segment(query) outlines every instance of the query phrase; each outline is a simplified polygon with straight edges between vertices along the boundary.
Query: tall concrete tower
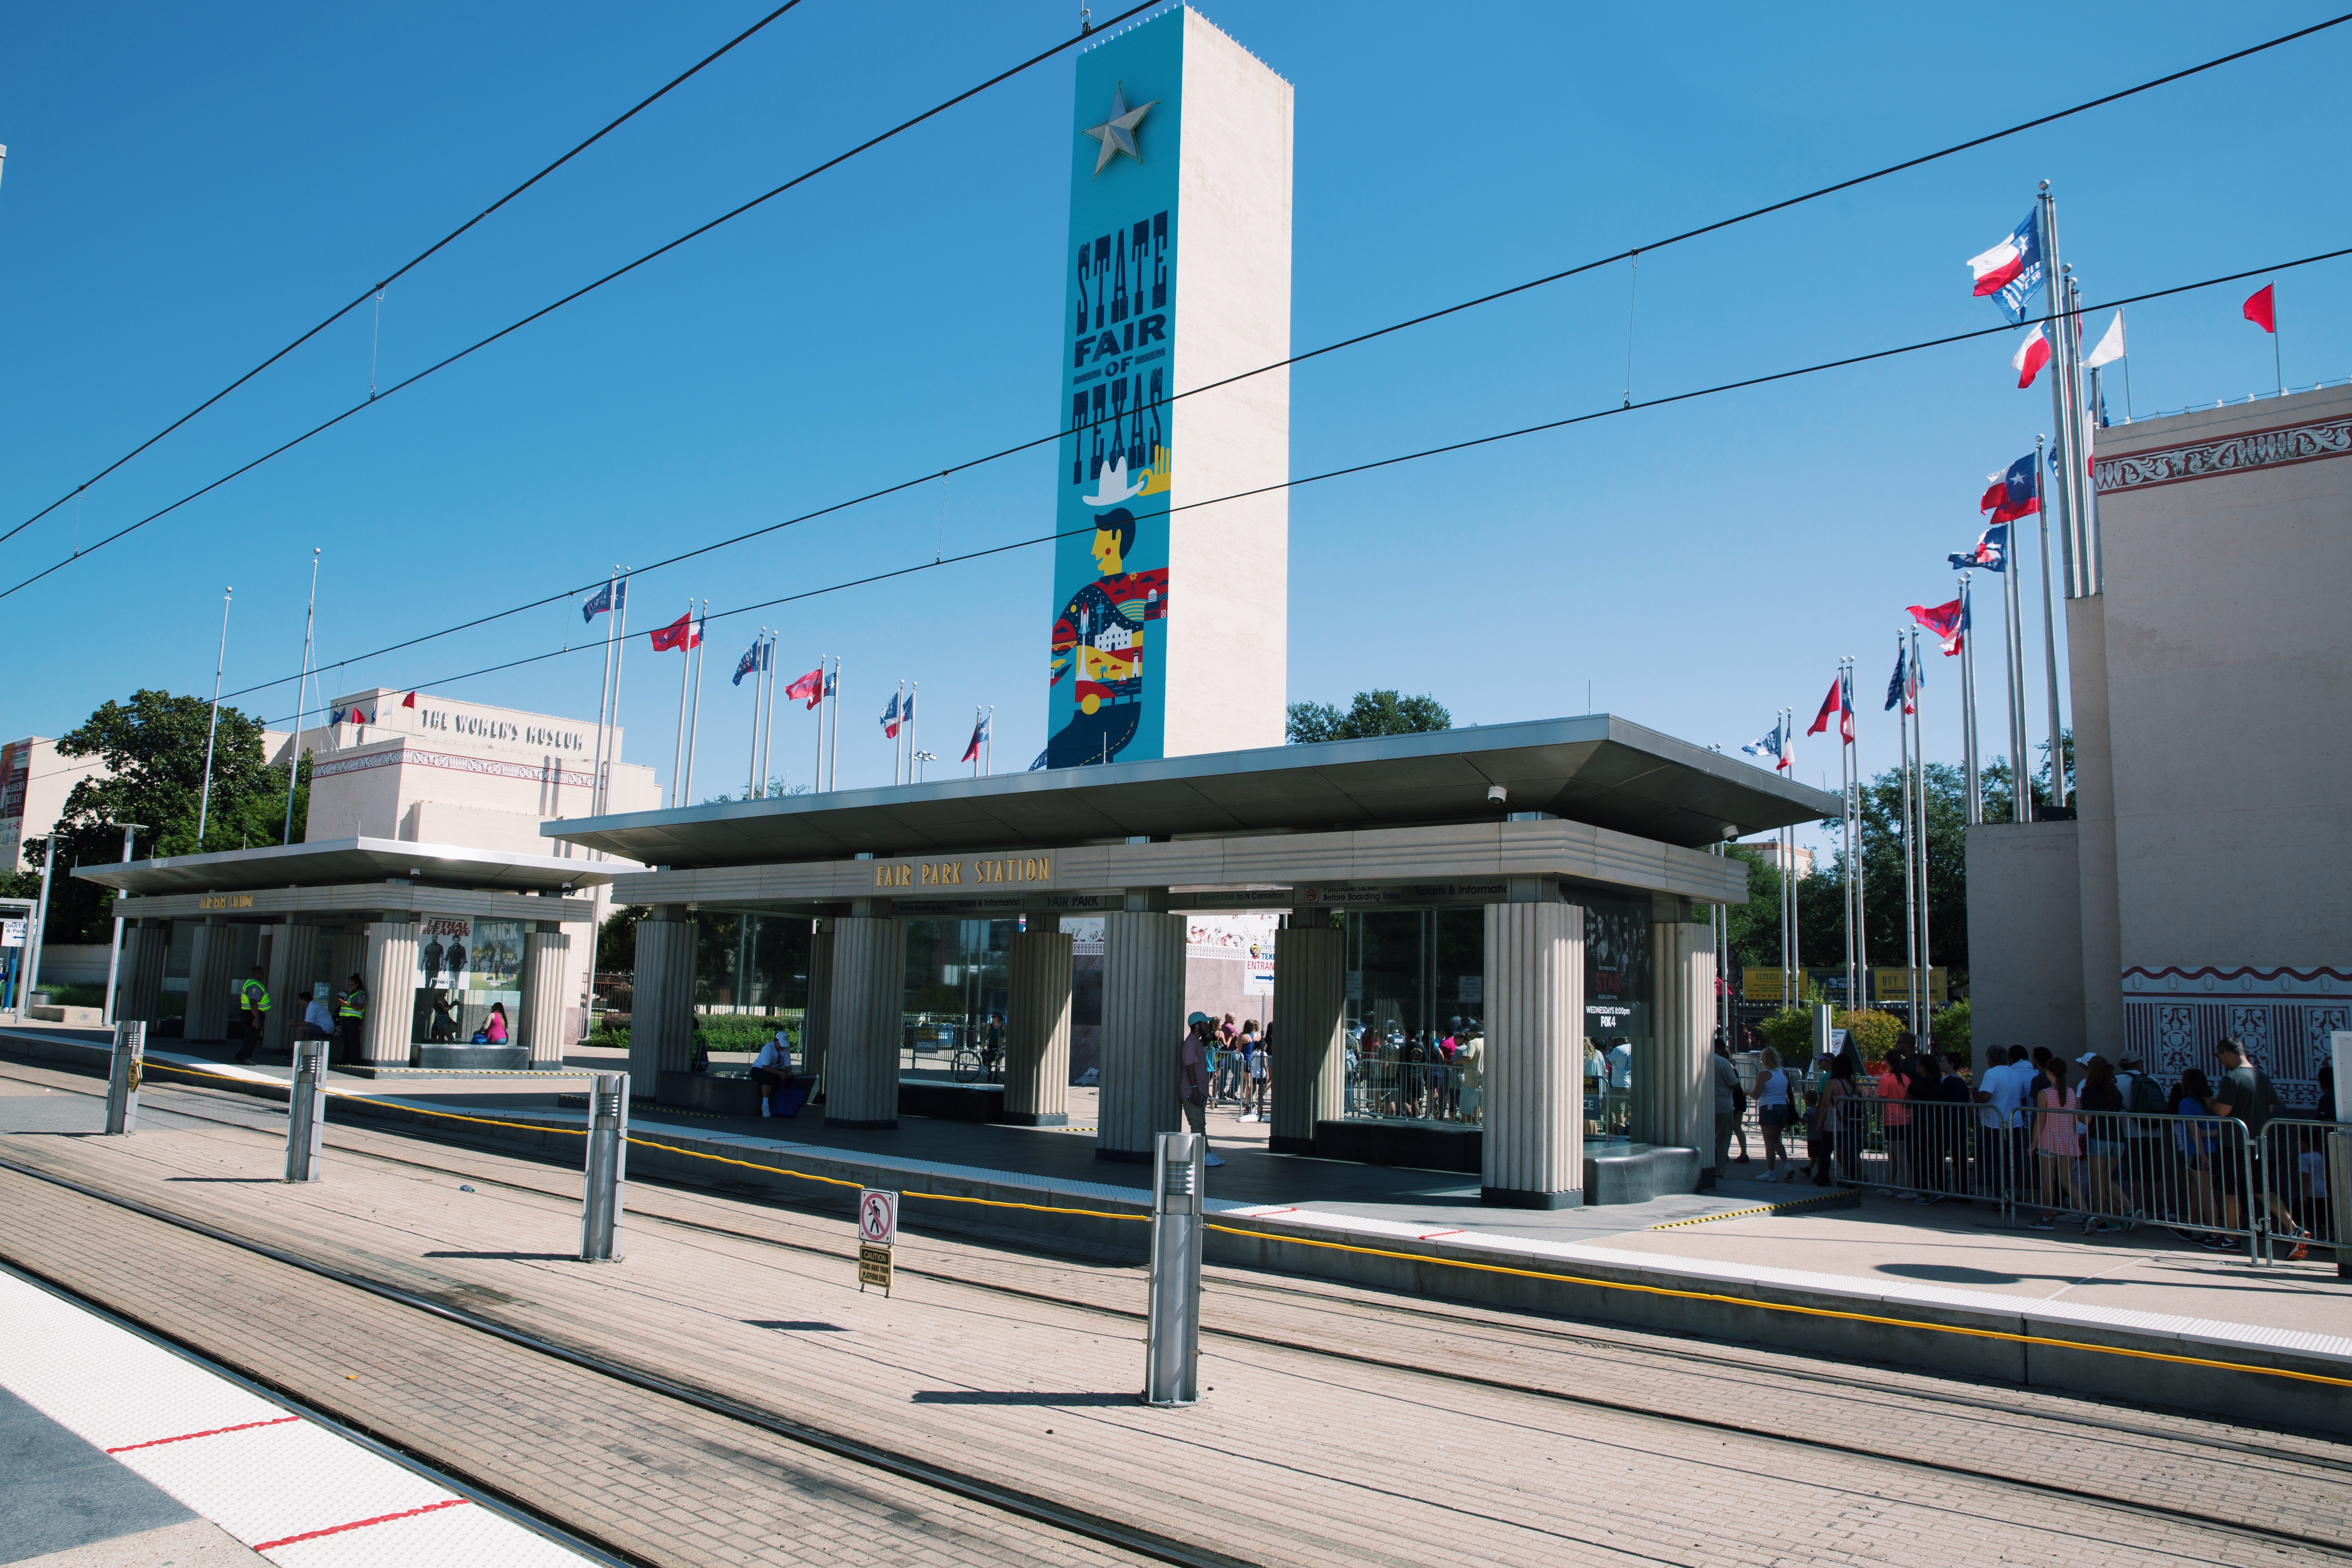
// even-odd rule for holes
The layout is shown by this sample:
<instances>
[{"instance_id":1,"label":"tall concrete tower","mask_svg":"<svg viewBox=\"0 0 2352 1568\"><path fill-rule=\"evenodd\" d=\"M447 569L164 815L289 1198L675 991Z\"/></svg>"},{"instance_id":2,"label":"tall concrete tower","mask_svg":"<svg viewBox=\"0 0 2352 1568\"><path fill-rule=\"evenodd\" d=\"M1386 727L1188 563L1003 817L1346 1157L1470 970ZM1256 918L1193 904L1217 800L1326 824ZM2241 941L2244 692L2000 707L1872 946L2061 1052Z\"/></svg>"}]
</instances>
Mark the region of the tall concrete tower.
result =
<instances>
[{"instance_id":1,"label":"tall concrete tower","mask_svg":"<svg viewBox=\"0 0 2352 1568\"><path fill-rule=\"evenodd\" d=\"M1055 479L1057 530L1046 751L1036 765L1057 768L1282 743L1286 658L1287 497L1282 490L1224 500L1288 478L1288 374L1285 369L1180 398L1181 394L1286 358L1289 351L1292 87L1197 13L1181 6L1103 37L1077 58L1061 394L1068 417Z\"/></svg>"}]
</instances>

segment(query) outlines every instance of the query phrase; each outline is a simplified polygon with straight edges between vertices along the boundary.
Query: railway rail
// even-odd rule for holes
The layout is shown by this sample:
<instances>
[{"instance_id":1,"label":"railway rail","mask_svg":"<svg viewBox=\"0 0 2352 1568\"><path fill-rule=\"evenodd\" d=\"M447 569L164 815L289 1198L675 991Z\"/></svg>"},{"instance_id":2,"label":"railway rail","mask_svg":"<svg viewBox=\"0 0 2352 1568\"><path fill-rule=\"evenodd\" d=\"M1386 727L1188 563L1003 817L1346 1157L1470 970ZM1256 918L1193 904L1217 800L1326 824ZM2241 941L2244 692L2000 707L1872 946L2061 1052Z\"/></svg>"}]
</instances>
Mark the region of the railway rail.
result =
<instances>
[{"instance_id":1,"label":"railway rail","mask_svg":"<svg viewBox=\"0 0 2352 1568\"><path fill-rule=\"evenodd\" d=\"M2352 1451L2331 1440L1937 1377L1831 1367L1791 1355L1462 1307L1410 1301L1354 1287L1210 1268L1203 1337L1226 1356L1304 1357L1337 1380L1368 1370L1412 1381L1439 1408L1481 1395L1603 1414L1684 1446L1701 1436L1836 1458L1890 1483L1907 1477L1923 1498L1960 1481L2029 1516L2063 1500L2153 1533L2144 1557L2201 1561L2252 1560L2155 1544L2174 1539L2352 1559L2332 1494L2352 1472ZM281 1267L290 1268L649 1396L700 1411L1137 1560L1223 1564L1252 1561L854 1436L351 1269L97 1184L6 1159L7 1170ZM899 1273L994 1299L1079 1312L1139 1334L1141 1271L1108 1255L1026 1257L997 1244L924 1237ZM635 1182L628 1223L804 1258L845 1258L852 1247L839 1219L785 1202ZM424 1179L479 1184L541 1202L576 1200L576 1180L554 1165L501 1152L337 1124L329 1142L335 1155ZM268 1134L283 1118L219 1091L152 1086L141 1112L225 1131ZM2289 1505L2219 1513L2206 1502L2251 1493ZM1902 1426L1911 1440L1895 1447L1857 1434ZM68 1088L66 1077L11 1067L6 1074ZM1986 1510L1911 1500L1962 1519ZM551 1521L615 1551L576 1520ZM2217 1463L2231 1466L2226 1488L2206 1481Z\"/></svg>"}]
</instances>

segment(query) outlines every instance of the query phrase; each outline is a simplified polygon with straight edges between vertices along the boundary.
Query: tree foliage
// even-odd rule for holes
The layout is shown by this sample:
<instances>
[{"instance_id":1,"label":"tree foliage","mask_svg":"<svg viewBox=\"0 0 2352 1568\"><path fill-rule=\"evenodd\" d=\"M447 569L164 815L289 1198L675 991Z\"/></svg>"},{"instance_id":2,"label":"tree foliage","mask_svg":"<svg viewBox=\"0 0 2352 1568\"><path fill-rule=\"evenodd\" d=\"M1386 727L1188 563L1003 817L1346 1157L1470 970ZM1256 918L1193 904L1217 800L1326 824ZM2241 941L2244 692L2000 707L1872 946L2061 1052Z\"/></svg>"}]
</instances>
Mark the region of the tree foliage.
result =
<instances>
[{"instance_id":1,"label":"tree foliage","mask_svg":"<svg viewBox=\"0 0 2352 1568\"><path fill-rule=\"evenodd\" d=\"M1288 704L1286 739L1293 744L1394 734L1443 731L1452 728L1451 713L1432 695L1402 696L1394 689L1382 689L1358 692L1349 709L1343 711L1333 704L1307 701Z\"/></svg>"},{"instance_id":2,"label":"tree foliage","mask_svg":"<svg viewBox=\"0 0 2352 1568\"><path fill-rule=\"evenodd\" d=\"M142 689L125 702L109 701L57 742L61 757L96 759L114 776L80 780L68 796L58 827L47 941L92 943L110 938L110 901L100 888L70 876L72 867L118 860L121 853L121 823L146 824L135 837L134 857L178 856L282 843L286 815L287 772L266 762L260 722L234 708L221 707L213 748L210 804L200 845L197 837L211 704L207 700ZM26 843L26 865L36 868L7 879L13 896L37 897L46 838ZM306 833L310 768L305 755L297 780L292 817L297 841Z\"/></svg>"}]
</instances>

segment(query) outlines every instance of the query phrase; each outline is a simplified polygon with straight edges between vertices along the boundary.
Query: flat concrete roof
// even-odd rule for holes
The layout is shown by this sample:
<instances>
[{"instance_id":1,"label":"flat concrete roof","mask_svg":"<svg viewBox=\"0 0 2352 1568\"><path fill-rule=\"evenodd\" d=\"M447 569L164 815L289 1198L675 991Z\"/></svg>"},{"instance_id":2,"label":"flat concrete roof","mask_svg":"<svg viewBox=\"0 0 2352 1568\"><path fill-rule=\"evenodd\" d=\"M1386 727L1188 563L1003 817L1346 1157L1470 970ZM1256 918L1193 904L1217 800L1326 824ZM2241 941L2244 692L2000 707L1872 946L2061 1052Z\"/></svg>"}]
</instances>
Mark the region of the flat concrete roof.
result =
<instances>
[{"instance_id":1,"label":"flat concrete roof","mask_svg":"<svg viewBox=\"0 0 2352 1568\"><path fill-rule=\"evenodd\" d=\"M586 860L367 837L352 838L81 867L75 876L136 896L408 881L429 887L529 892L569 887L583 889L610 883L614 870Z\"/></svg>"},{"instance_id":2,"label":"flat concrete roof","mask_svg":"<svg viewBox=\"0 0 2352 1568\"><path fill-rule=\"evenodd\" d=\"M542 824L541 833L651 866L689 867L766 864L1007 847L1044 848L1150 838L1340 830L1498 821L1507 813L1539 812L1684 847L1837 815L1839 797L1608 714L1437 731L796 795ZM1496 784L1508 791L1500 805L1487 799Z\"/></svg>"}]
</instances>

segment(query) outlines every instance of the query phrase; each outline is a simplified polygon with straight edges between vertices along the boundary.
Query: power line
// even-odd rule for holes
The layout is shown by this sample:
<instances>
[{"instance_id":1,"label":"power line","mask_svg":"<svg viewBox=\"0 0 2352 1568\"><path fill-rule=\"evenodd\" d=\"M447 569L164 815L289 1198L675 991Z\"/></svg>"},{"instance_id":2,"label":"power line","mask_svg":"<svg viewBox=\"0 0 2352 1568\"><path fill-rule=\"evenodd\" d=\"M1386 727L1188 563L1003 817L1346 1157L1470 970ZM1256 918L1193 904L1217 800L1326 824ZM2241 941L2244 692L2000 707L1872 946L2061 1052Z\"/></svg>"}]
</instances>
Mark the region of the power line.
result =
<instances>
[{"instance_id":1,"label":"power line","mask_svg":"<svg viewBox=\"0 0 2352 1568\"><path fill-rule=\"evenodd\" d=\"M632 118L801 3L797 0L789 0L598 130L303 333L63 495L0 536L2 543L123 466L240 387L372 298L380 298L383 289Z\"/></svg>"},{"instance_id":2,"label":"power line","mask_svg":"<svg viewBox=\"0 0 2352 1568\"><path fill-rule=\"evenodd\" d=\"M1639 251L1660 249L2021 133L2283 46L2352 19L2347 14L2083 103L1641 246L1387 325L1174 395L1173 402L1507 298L1623 260ZM808 179L1085 39L1083 33L817 166L407 378L383 394L388 397L733 218ZM351 407L191 493L0 593L2 600L338 425L379 399L372 399ZM934 470L855 498L653 563L652 571L928 482L940 473ZM582 584L377 650L388 652L561 601L592 584ZM1059 430L946 468L950 473L980 466L1059 440L1066 432ZM1148 0L1102 25L1108 27L1149 8L1159 0Z\"/></svg>"},{"instance_id":3,"label":"power line","mask_svg":"<svg viewBox=\"0 0 2352 1568\"><path fill-rule=\"evenodd\" d=\"M1 592L1 600L147 525L435 374L801 184L1085 40L1087 35L1080 33L816 165L506 326L318 425L230 472ZM1100 26L1111 26L1162 1L1144 1Z\"/></svg>"},{"instance_id":4,"label":"power line","mask_svg":"<svg viewBox=\"0 0 2352 1568\"><path fill-rule=\"evenodd\" d=\"M2025 321L1964 331L1726 382L1367 461L1139 515L1139 521L1362 473L1618 416L2016 331ZM1081 528L1052 532L864 576L706 615L702 620L723 619L1095 532L1092 523ZM2074 316L2082 316L2352 256L2352 246L2078 308ZM520 658L417 684L420 690L581 653L602 653L603 644L591 642ZM285 683L290 677L226 695L241 696ZM2046 314L2032 321L2048 327L2058 318Z\"/></svg>"}]
</instances>

